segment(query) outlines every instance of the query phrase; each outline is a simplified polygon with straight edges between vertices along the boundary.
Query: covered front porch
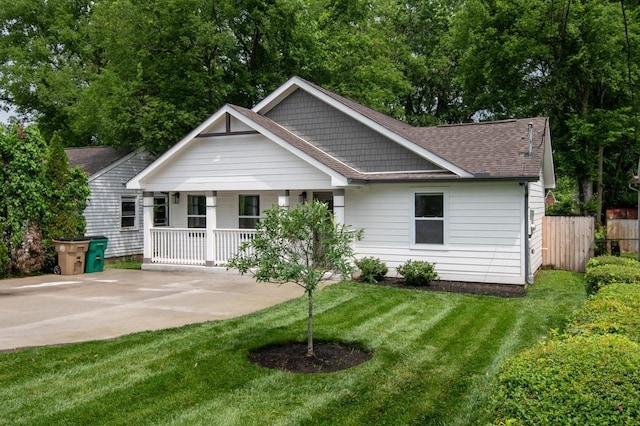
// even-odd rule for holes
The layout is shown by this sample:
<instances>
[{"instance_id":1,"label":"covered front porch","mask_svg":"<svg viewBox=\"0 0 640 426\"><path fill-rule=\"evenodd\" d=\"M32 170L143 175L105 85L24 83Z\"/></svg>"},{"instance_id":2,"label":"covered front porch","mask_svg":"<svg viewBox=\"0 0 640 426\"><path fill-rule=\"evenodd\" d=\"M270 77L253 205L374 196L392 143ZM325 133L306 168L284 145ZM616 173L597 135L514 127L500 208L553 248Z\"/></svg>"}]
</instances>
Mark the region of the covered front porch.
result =
<instances>
[{"instance_id":1,"label":"covered front porch","mask_svg":"<svg viewBox=\"0 0 640 426\"><path fill-rule=\"evenodd\" d=\"M333 190L283 191L242 191L156 192L143 192L144 251L143 256L144 268L162 269L162 265L169 267L224 267L230 258L235 254L242 243L251 239L256 233L255 227L265 210L275 205L281 208L289 208L300 202L319 200L325 202L333 212L339 222L344 224L344 189L334 189Z\"/></svg>"}]
</instances>

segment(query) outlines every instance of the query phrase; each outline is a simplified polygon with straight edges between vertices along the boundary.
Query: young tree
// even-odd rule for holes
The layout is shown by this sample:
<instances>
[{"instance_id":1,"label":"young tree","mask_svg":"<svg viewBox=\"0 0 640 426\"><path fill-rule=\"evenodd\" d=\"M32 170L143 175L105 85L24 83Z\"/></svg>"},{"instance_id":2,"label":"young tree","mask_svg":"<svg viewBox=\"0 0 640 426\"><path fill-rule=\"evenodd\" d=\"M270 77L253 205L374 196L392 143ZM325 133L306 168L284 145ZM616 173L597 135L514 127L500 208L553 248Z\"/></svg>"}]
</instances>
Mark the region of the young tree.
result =
<instances>
[{"instance_id":1,"label":"young tree","mask_svg":"<svg viewBox=\"0 0 640 426\"><path fill-rule=\"evenodd\" d=\"M258 282L273 282L277 283L292 282L304 288L308 301L307 357L315 357L313 345L313 293L321 281L330 279L338 273L347 278L353 270L353 240L361 238L362 231L352 232L343 224L337 223L325 204L317 201L312 203L303 203L292 209L286 209L275 206L265 211L265 217L257 224L257 233L253 239L242 244L238 252L228 263L228 267L238 269L241 274L251 272Z\"/></svg>"}]
</instances>

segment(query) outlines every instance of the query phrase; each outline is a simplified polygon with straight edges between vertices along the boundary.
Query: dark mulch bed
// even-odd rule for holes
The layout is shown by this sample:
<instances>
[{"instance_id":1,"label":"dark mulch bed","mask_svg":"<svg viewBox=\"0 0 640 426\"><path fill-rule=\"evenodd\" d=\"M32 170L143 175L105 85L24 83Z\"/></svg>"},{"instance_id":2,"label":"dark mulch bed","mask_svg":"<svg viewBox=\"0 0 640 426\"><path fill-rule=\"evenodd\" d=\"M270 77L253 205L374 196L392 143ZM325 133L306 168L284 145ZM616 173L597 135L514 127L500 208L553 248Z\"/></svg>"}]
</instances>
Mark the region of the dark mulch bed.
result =
<instances>
[{"instance_id":1,"label":"dark mulch bed","mask_svg":"<svg viewBox=\"0 0 640 426\"><path fill-rule=\"evenodd\" d=\"M353 367L371 359L372 355L362 347L356 344L348 343L320 341L314 341L314 347L315 357L307 357L307 343L291 342L270 345L253 350L249 355L250 361L263 367L298 373L326 373L338 371Z\"/></svg>"},{"instance_id":2,"label":"dark mulch bed","mask_svg":"<svg viewBox=\"0 0 640 426\"><path fill-rule=\"evenodd\" d=\"M526 286L522 285L498 284L477 283L469 282L447 281L437 280L432 282L427 286L408 286L402 278L388 277L373 285L389 286L389 287L429 291L439 291L460 293L482 295L486 295L506 297L521 297L526 295Z\"/></svg>"}]
</instances>

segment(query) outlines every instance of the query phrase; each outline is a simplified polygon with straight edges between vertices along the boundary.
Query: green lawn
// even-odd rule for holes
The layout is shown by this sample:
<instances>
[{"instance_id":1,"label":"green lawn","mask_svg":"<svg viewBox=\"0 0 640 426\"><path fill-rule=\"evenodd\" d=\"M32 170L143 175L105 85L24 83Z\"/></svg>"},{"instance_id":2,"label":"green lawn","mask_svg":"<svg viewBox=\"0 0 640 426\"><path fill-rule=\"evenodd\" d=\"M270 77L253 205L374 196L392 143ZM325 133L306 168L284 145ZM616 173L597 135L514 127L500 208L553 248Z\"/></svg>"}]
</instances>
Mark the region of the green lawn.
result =
<instances>
[{"instance_id":1,"label":"green lawn","mask_svg":"<svg viewBox=\"0 0 640 426\"><path fill-rule=\"evenodd\" d=\"M0 425L146 425L303 425L310 424L343 425L386 424L465 425L484 422L483 412L491 380L503 359L543 338L550 329L563 327L568 314L583 303L585 295L581 274L544 270L526 297L513 299L393 289L354 283L335 284L316 293L316 338L360 342L373 351L373 359L352 369L334 373L305 375L269 370L252 365L247 359L248 350L272 342L306 338L306 299L297 299L239 319L212 322L158 332L139 333L108 341L0 353Z\"/></svg>"}]
</instances>

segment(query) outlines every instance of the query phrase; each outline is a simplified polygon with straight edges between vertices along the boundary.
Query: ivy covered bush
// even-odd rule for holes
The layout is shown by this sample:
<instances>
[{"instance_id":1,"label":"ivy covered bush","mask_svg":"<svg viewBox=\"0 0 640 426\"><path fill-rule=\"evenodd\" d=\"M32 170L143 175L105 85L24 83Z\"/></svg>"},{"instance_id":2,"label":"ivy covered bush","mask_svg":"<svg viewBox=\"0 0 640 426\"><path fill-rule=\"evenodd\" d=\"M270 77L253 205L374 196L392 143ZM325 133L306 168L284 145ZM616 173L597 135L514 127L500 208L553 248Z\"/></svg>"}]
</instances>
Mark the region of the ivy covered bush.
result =
<instances>
[{"instance_id":1,"label":"ivy covered bush","mask_svg":"<svg viewBox=\"0 0 640 426\"><path fill-rule=\"evenodd\" d=\"M533 425L544 424L583 425L640 424L640 284L611 284L603 288L586 302L573 316L563 334L554 334L551 339L519 354L505 362L495 380L490 409L495 424ZM601 265L593 268L599 268L617 265Z\"/></svg>"},{"instance_id":2,"label":"ivy covered bush","mask_svg":"<svg viewBox=\"0 0 640 426\"><path fill-rule=\"evenodd\" d=\"M0 156L3 162L0 172L0 178L4 184L0 186L0 233L1 240L0 247L0 277L12 274L30 274L46 270L48 264L52 268L55 263L55 254L52 239L64 237L75 237L84 234L85 226L83 214L89 193L89 188L86 174L77 168L70 169L61 138L55 135L48 145L35 125L24 127L20 125L4 126L0 124Z\"/></svg>"},{"instance_id":3,"label":"ivy covered bush","mask_svg":"<svg viewBox=\"0 0 640 426\"><path fill-rule=\"evenodd\" d=\"M630 266L633 267L640 267L640 263L634 259L617 256L607 255L600 256L594 257L587 262L586 267L588 269L599 266L608 265Z\"/></svg>"},{"instance_id":4,"label":"ivy covered bush","mask_svg":"<svg viewBox=\"0 0 640 426\"><path fill-rule=\"evenodd\" d=\"M9 274L10 259L9 255L9 251L7 246L3 239L0 238L0 279L6 278Z\"/></svg>"},{"instance_id":5,"label":"ivy covered bush","mask_svg":"<svg viewBox=\"0 0 640 426\"><path fill-rule=\"evenodd\" d=\"M491 401L495 424L536 425L634 425L640 423L640 345L621 335L604 335L591 337L574 337L563 339L554 339L525 351L506 361L497 378Z\"/></svg>"},{"instance_id":6,"label":"ivy covered bush","mask_svg":"<svg viewBox=\"0 0 640 426\"><path fill-rule=\"evenodd\" d=\"M610 334L621 334L625 335L635 342L640 343L640 285L613 284L601 289L598 294L591 298L575 313L566 328L567 335L575 335L588 336Z\"/></svg>"},{"instance_id":7,"label":"ivy covered bush","mask_svg":"<svg viewBox=\"0 0 640 426\"><path fill-rule=\"evenodd\" d=\"M359 280L363 282L371 283L375 283L383 279L386 275L388 271L387 265L378 258L366 257L355 261L356 266L360 269L360 275Z\"/></svg>"},{"instance_id":8,"label":"ivy covered bush","mask_svg":"<svg viewBox=\"0 0 640 426\"><path fill-rule=\"evenodd\" d=\"M396 268L398 272L404 279L407 285L416 286L427 286L434 280L438 279L438 275L435 269L435 263L431 263L426 261L413 261L410 259L403 264Z\"/></svg>"},{"instance_id":9,"label":"ivy covered bush","mask_svg":"<svg viewBox=\"0 0 640 426\"><path fill-rule=\"evenodd\" d=\"M597 293L604 286L617 283L629 284L640 283L640 262L632 259L627 259L611 256L600 256L592 259L588 262L585 277L586 290L588 294L592 295Z\"/></svg>"}]
</instances>

